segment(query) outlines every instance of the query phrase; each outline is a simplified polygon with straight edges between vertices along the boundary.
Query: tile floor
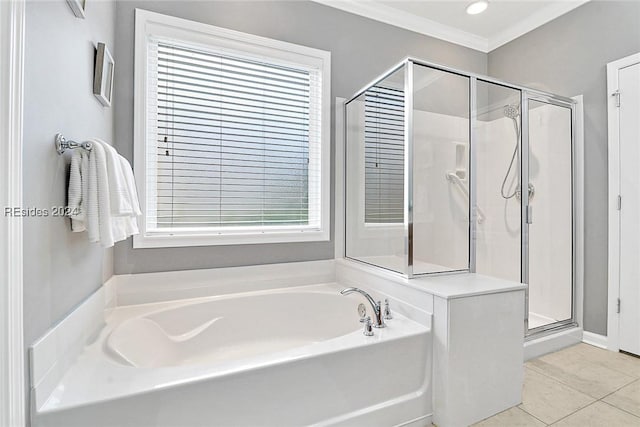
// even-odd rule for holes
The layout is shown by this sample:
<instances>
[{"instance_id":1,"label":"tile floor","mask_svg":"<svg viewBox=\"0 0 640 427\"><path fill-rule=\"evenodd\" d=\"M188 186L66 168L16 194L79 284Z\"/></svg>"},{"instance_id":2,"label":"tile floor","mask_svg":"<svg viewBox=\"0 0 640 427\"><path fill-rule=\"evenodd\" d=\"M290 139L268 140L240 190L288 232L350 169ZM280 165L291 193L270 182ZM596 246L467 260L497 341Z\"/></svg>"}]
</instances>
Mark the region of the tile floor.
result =
<instances>
[{"instance_id":1,"label":"tile floor","mask_svg":"<svg viewBox=\"0 0 640 427\"><path fill-rule=\"evenodd\" d=\"M620 353L615 353L585 344L579 344L558 352L549 354L525 363L525 376L522 404L480 422L475 426L488 427L544 426L549 425L567 427L640 427L640 359Z\"/></svg>"}]
</instances>

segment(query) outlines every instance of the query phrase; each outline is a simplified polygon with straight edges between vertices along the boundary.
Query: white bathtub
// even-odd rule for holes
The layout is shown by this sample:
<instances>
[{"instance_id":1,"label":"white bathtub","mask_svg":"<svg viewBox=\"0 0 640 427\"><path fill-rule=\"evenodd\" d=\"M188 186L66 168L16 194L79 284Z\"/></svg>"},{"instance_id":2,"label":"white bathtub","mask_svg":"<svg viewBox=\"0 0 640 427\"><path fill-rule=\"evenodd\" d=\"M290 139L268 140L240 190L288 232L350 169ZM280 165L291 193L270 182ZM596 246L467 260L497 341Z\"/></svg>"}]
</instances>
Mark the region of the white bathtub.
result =
<instances>
[{"instance_id":1,"label":"white bathtub","mask_svg":"<svg viewBox=\"0 0 640 427\"><path fill-rule=\"evenodd\" d=\"M341 285L326 284L166 302L118 307L110 313L100 334L83 352L35 415L33 424L37 426L136 426L263 426L340 425L385 426L429 423L431 414L430 372L431 368L430 328L396 313L385 329L376 329L373 337L363 336L356 308L364 299L358 295L340 296Z\"/></svg>"},{"instance_id":2,"label":"white bathtub","mask_svg":"<svg viewBox=\"0 0 640 427\"><path fill-rule=\"evenodd\" d=\"M127 365L144 368L188 365L208 365L230 363L258 356L280 352L330 340L353 332L358 329L355 312L354 301L332 292L294 290L285 292L272 292L259 295L247 295L170 307L128 319L115 327L106 341L108 350Z\"/></svg>"}]
</instances>

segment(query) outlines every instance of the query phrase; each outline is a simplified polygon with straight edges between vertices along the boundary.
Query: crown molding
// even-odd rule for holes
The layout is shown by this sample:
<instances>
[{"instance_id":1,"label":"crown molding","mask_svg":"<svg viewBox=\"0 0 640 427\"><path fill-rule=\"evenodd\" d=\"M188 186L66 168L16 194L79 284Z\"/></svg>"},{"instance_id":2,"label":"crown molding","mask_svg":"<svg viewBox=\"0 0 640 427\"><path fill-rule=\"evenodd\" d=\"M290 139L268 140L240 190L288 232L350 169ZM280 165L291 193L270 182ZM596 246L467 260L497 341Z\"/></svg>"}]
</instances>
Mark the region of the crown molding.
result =
<instances>
[{"instance_id":1,"label":"crown molding","mask_svg":"<svg viewBox=\"0 0 640 427\"><path fill-rule=\"evenodd\" d=\"M555 19L588 2L590 0L578 0L574 1L559 1L549 5L530 15L526 18L508 27L502 31L488 39L488 52L493 50L543 25Z\"/></svg>"},{"instance_id":2,"label":"crown molding","mask_svg":"<svg viewBox=\"0 0 640 427\"><path fill-rule=\"evenodd\" d=\"M471 33L407 12L391 7L374 0L311 0L317 3L331 7L425 35L487 53L588 2L590 0L579 0L559 1L543 8L524 19L513 24L502 31L488 38Z\"/></svg>"},{"instance_id":3,"label":"crown molding","mask_svg":"<svg viewBox=\"0 0 640 427\"><path fill-rule=\"evenodd\" d=\"M432 20L379 3L377 1L339 0L311 0L318 3L385 23L466 47L483 52L488 52L488 41L486 38L445 25Z\"/></svg>"}]
</instances>

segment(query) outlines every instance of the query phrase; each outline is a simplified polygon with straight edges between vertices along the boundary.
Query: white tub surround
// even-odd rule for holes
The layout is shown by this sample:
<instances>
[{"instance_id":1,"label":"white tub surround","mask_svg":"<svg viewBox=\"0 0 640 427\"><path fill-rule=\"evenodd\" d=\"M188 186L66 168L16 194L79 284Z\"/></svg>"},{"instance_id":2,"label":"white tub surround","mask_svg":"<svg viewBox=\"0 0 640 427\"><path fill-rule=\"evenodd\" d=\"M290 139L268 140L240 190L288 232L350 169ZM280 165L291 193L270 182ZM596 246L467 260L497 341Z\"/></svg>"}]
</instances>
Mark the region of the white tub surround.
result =
<instances>
[{"instance_id":1,"label":"white tub surround","mask_svg":"<svg viewBox=\"0 0 640 427\"><path fill-rule=\"evenodd\" d=\"M112 278L105 285L101 287L64 319L31 346L29 351L31 391L31 409L32 413L44 404L67 372L84 350L86 345L94 340L105 324L105 317L115 306L115 297Z\"/></svg>"},{"instance_id":2,"label":"white tub surround","mask_svg":"<svg viewBox=\"0 0 640 427\"><path fill-rule=\"evenodd\" d=\"M337 261L337 280L342 283L374 290L399 297L433 314L433 422L442 427L469 425L520 403L523 378L524 308L524 284L469 273L453 274L407 279L393 273L353 261Z\"/></svg>"},{"instance_id":3,"label":"white tub surround","mask_svg":"<svg viewBox=\"0 0 640 427\"><path fill-rule=\"evenodd\" d=\"M335 260L319 260L321 261L297 262L249 266L192 270L120 275L114 276L112 284L115 288L117 302L117 306L176 300L188 298L194 298L302 285L335 282Z\"/></svg>"},{"instance_id":4,"label":"white tub surround","mask_svg":"<svg viewBox=\"0 0 640 427\"><path fill-rule=\"evenodd\" d=\"M123 275L112 276L105 284L80 305L63 320L32 345L29 353L30 359L32 398L31 406L32 412L42 407L69 368L83 351L86 345L94 340L105 325L105 319L116 306L147 303L226 294L251 290L273 289L281 287L333 282L335 278L334 260L227 268Z\"/></svg>"},{"instance_id":5,"label":"white tub surround","mask_svg":"<svg viewBox=\"0 0 640 427\"><path fill-rule=\"evenodd\" d=\"M175 281L176 275L203 274L193 272L141 275L136 285L133 277L126 278L140 303L117 306L104 312L104 323L88 343L75 358L70 358L58 382L47 388L35 383L33 426L156 426L355 425L404 425L409 423L428 424L431 420L431 316L423 311L393 303L394 317L384 329L376 329L373 337L364 336L356 308L362 300L356 296L340 296L339 291L345 287L335 283L295 286L285 283L278 289L261 289L275 286L266 274L257 285L258 290L248 291L249 283L240 284L244 292L163 301L166 292L173 295L179 287L204 293L222 289L252 275L245 269L222 269L207 287L201 282ZM40 366L49 337L59 335L56 327L34 347L33 367ZM313 262L291 266L293 274L305 264L309 275L303 282L318 276ZM120 277L110 286L119 300L124 293ZM156 279L160 292L141 290ZM418 322L403 316L403 312L417 316ZM284 266L264 266L281 272ZM145 294L152 302L141 303ZM75 312L69 319L81 319Z\"/></svg>"}]
</instances>

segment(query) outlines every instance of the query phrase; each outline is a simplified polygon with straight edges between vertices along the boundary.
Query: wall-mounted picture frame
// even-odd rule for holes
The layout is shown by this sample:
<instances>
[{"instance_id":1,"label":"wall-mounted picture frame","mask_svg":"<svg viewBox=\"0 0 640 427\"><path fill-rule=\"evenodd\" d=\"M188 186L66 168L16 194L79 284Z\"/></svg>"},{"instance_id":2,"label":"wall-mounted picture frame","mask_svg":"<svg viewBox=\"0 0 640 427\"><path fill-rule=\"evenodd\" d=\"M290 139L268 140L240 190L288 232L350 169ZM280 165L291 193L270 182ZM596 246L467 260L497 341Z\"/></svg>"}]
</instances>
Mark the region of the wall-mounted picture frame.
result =
<instances>
[{"instance_id":1,"label":"wall-mounted picture frame","mask_svg":"<svg viewBox=\"0 0 640 427\"><path fill-rule=\"evenodd\" d=\"M113 90L114 60L111 54L105 44L101 42L97 44L94 77L93 93L102 104L107 107L111 105L112 94Z\"/></svg>"},{"instance_id":2,"label":"wall-mounted picture frame","mask_svg":"<svg viewBox=\"0 0 640 427\"><path fill-rule=\"evenodd\" d=\"M76 17L84 19L85 17L85 12L86 4L87 0L67 0L67 2L69 6L73 12Z\"/></svg>"}]
</instances>

